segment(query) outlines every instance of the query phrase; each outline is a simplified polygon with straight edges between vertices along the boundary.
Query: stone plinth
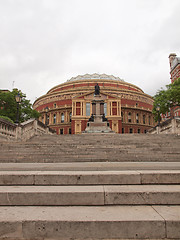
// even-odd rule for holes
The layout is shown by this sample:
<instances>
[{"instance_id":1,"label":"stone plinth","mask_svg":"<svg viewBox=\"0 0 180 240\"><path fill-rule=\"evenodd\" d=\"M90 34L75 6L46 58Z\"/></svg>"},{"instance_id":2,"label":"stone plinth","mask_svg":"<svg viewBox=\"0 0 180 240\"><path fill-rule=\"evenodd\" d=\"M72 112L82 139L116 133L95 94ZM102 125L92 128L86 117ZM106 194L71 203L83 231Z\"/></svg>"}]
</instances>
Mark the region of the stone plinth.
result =
<instances>
[{"instance_id":1,"label":"stone plinth","mask_svg":"<svg viewBox=\"0 0 180 240\"><path fill-rule=\"evenodd\" d=\"M101 104L104 104L104 100L103 100L101 95L94 95L94 98L92 102L93 103L95 104L95 109L94 122L88 122L87 127L85 130L85 133L106 133L113 132L109 126L108 127L108 122L103 122L102 117L103 116L101 112Z\"/></svg>"},{"instance_id":2,"label":"stone plinth","mask_svg":"<svg viewBox=\"0 0 180 240\"><path fill-rule=\"evenodd\" d=\"M100 115L95 115L94 118L94 122L88 122L88 125L86 129L85 128L85 133L111 133L113 132L109 126L108 127L108 122L103 122L102 120L102 116Z\"/></svg>"}]
</instances>

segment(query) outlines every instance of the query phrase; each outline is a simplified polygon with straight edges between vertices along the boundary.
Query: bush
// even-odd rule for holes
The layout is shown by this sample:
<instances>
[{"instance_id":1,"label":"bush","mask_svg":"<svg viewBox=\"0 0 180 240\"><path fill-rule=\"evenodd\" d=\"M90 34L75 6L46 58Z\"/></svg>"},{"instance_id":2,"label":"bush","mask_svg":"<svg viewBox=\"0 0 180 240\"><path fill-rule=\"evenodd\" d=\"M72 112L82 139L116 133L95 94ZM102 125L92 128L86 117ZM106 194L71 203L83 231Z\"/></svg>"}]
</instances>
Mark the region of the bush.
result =
<instances>
[{"instance_id":1,"label":"bush","mask_svg":"<svg viewBox=\"0 0 180 240\"><path fill-rule=\"evenodd\" d=\"M0 119L3 119L12 123L14 123L11 119L5 116L0 116Z\"/></svg>"}]
</instances>

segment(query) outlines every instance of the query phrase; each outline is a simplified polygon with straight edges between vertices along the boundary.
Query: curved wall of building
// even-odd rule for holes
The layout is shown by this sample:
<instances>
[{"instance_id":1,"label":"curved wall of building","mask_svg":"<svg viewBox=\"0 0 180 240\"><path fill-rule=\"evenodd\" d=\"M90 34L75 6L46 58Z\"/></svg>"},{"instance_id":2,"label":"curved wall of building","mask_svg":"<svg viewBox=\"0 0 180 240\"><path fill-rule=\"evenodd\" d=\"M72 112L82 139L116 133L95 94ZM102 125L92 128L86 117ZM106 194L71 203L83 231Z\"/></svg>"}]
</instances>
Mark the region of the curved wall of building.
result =
<instances>
[{"instance_id":1,"label":"curved wall of building","mask_svg":"<svg viewBox=\"0 0 180 240\"><path fill-rule=\"evenodd\" d=\"M100 86L100 92L103 97L105 106L107 107L105 114L112 130L118 133L145 133L150 128L154 126L154 120L152 114L153 98L146 94L138 87L132 84L126 82L117 77L111 75L101 74L88 74L84 75L80 75L52 88L44 95L37 99L32 107L41 113L40 121L48 125L52 128L56 130L57 134L71 134L80 133L85 130L89 118L92 113L92 107L87 108L92 104L92 97L89 96L93 94L96 83Z\"/></svg>"}]
</instances>

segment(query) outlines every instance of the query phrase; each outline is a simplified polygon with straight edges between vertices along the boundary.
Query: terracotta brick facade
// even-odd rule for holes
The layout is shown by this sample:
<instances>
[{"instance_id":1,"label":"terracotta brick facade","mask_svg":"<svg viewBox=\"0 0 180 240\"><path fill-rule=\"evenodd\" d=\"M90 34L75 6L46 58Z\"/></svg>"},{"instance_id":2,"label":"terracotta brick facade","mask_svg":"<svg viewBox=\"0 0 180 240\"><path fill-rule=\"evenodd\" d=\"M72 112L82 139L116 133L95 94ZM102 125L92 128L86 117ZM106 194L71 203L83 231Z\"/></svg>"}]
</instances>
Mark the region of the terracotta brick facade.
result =
<instances>
[{"instance_id":1,"label":"terracotta brick facade","mask_svg":"<svg viewBox=\"0 0 180 240\"><path fill-rule=\"evenodd\" d=\"M171 79L171 83L175 83L173 82L180 78L180 59L175 53L171 53L169 56L170 72ZM165 114L162 114L162 121L165 121L171 118L176 117L180 117L180 106L174 106L174 107L170 109L170 111Z\"/></svg>"},{"instance_id":2,"label":"terracotta brick facade","mask_svg":"<svg viewBox=\"0 0 180 240\"><path fill-rule=\"evenodd\" d=\"M34 103L33 108L42 113L39 120L48 125L52 128L55 129L57 134L74 134L81 133L86 129L88 120L93 111L92 108L91 95L94 94L94 88L97 83L100 87L100 93L103 95L106 114L106 117L112 130L118 133L145 133L150 128L154 126L154 121L152 113L153 100L152 97L146 94L138 87L132 84L130 84L116 77L103 74L94 74L92 75L86 74L72 79L49 90L47 94L37 99ZM89 111L87 110L87 106L89 107Z\"/></svg>"},{"instance_id":3,"label":"terracotta brick facade","mask_svg":"<svg viewBox=\"0 0 180 240\"><path fill-rule=\"evenodd\" d=\"M176 79L180 78L180 58L178 57L177 56L175 53L171 53L169 56L170 70L171 79L171 83L173 83Z\"/></svg>"}]
</instances>

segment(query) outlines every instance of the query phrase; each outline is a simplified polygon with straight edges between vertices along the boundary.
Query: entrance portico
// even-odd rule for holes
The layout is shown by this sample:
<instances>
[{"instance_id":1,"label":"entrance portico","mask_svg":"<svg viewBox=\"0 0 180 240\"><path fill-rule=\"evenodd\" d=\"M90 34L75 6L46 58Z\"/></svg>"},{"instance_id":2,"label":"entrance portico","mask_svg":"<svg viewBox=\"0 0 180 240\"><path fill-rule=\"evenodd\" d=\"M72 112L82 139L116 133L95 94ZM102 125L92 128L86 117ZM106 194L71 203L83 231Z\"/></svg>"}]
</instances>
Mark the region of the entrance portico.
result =
<instances>
[{"instance_id":1,"label":"entrance portico","mask_svg":"<svg viewBox=\"0 0 180 240\"><path fill-rule=\"evenodd\" d=\"M80 133L85 131L89 131L108 132L112 132L112 130L117 133L118 133L122 125L121 118L121 99L108 94L101 91L100 95L95 95L94 92L90 92L84 95L81 95L72 99L72 107L73 105L72 114L72 125L73 123L72 132L74 129L74 133ZM93 117L93 121L92 122L92 117ZM89 122L90 117L91 119Z\"/></svg>"}]
</instances>

